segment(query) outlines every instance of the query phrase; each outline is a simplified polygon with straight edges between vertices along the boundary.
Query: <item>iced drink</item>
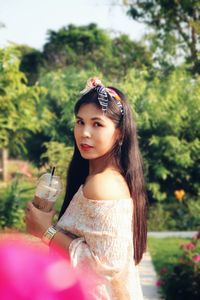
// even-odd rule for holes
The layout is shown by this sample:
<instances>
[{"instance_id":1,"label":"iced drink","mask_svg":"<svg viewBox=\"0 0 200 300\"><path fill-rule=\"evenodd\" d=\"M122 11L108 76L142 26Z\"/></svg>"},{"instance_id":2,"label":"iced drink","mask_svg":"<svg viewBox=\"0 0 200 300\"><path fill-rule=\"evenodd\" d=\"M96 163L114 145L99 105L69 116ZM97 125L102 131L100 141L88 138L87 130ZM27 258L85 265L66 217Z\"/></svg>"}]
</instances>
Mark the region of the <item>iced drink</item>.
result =
<instances>
[{"instance_id":1,"label":"iced drink","mask_svg":"<svg viewBox=\"0 0 200 300\"><path fill-rule=\"evenodd\" d=\"M52 210L53 206L61 191L61 184L60 180L58 176L52 176L52 174L48 173L41 175L36 190L35 196L33 200L33 204L39 209L45 212L48 212Z\"/></svg>"}]
</instances>

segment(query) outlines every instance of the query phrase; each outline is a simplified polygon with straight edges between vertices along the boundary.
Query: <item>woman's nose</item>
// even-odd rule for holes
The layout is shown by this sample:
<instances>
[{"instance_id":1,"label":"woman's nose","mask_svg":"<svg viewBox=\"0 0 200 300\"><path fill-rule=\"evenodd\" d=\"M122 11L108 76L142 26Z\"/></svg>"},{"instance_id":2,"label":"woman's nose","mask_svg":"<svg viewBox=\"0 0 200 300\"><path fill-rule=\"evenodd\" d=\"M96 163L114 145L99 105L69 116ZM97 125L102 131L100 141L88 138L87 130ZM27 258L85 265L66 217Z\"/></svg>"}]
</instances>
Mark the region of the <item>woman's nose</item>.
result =
<instances>
[{"instance_id":1,"label":"woman's nose","mask_svg":"<svg viewBox=\"0 0 200 300\"><path fill-rule=\"evenodd\" d=\"M82 136L85 137L91 137L91 131L89 127L88 126L84 126L82 133Z\"/></svg>"}]
</instances>

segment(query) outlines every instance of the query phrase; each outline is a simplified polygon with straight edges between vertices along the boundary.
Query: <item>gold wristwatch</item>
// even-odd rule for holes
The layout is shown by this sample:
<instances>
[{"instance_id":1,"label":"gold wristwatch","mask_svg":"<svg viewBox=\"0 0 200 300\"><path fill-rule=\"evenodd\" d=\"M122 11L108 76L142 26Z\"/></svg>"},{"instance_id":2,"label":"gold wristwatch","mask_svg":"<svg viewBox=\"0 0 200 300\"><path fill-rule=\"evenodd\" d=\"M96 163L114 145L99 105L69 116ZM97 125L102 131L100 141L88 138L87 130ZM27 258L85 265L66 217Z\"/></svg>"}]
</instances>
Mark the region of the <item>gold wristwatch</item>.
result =
<instances>
[{"instance_id":1,"label":"gold wristwatch","mask_svg":"<svg viewBox=\"0 0 200 300\"><path fill-rule=\"evenodd\" d=\"M44 242L46 245L50 245L50 243L52 240L54 236L57 232L57 231L54 226L50 226L43 235L41 239L43 243Z\"/></svg>"}]
</instances>

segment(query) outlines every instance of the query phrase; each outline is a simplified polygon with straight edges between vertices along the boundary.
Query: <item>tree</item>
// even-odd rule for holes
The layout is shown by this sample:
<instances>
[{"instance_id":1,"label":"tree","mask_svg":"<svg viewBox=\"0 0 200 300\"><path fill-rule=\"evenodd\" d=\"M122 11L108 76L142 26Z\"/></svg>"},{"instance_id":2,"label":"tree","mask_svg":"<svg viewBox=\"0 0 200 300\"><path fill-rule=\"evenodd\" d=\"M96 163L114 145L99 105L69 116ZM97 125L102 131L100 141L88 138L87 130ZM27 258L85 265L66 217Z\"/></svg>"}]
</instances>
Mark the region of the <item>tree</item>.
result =
<instances>
[{"instance_id":1,"label":"tree","mask_svg":"<svg viewBox=\"0 0 200 300\"><path fill-rule=\"evenodd\" d=\"M151 202L167 200L169 202L174 199L174 191L182 189L190 196L196 199L200 196L200 187L199 187L200 173L200 82L199 78L193 80L183 66L178 68L169 75L161 77L159 75L149 82L147 79L149 75L147 71L131 70L120 84L122 90L126 90L138 123L139 138L140 144L145 161L145 166L149 198Z\"/></svg>"},{"instance_id":2,"label":"tree","mask_svg":"<svg viewBox=\"0 0 200 300\"><path fill-rule=\"evenodd\" d=\"M199 57L200 37L200 1L198 0L153 0L130 0L128 2L129 8L128 13L134 20L145 23L146 25L155 30L156 36L159 41L159 46L164 47L168 42L173 40L179 55L183 55L187 61L191 66L193 73L200 73L200 61Z\"/></svg>"},{"instance_id":3,"label":"tree","mask_svg":"<svg viewBox=\"0 0 200 300\"><path fill-rule=\"evenodd\" d=\"M105 31L98 28L96 24L91 24L84 26L79 26L71 25L62 28L56 32L51 30L48 31L48 42L44 45L43 56L44 65L46 69L53 69L64 68L67 66L72 65L81 70L82 68L89 69L97 67L104 75L119 78L125 74L129 68L141 68L144 66L148 67L152 66L152 53L149 51L144 43L132 41L127 35L123 35L113 38Z\"/></svg>"},{"instance_id":4,"label":"tree","mask_svg":"<svg viewBox=\"0 0 200 300\"><path fill-rule=\"evenodd\" d=\"M13 153L21 153L26 150L24 146L26 137L32 132L35 132L41 128L47 121L49 113L45 108L39 106L41 95L45 93L45 89L36 85L32 87L28 87L26 84L27 81L25 75L19 70L20 62L19 53L15 47L9 47L4 49L0 49L0 149L8 149Z\"/></svg>"},{"instance_id":5,"label":"tree","mask_svg":"<svg viewBox=\"0 0 200 300\"><path fill-rule=\"evenodd\" d=\"M75 65L79 65L81 67L85 66L88 61L90 60L97 63L101 60L101 61L108 56L111 49L111 40L104 30L98 29L96 24L90 24L85 26L81 26L69 25L66 27L61 28L58 32L51 30L48 31L48 35L47 42L44 46L43 54L44 60L46 63L46 67L52 68L57 67L64 67L71 64Z\"/></svg>"},{"instance_id":6,"label":"tree","mask_svg":"<svg viewBox=\"0 0 200 300\"><path fill-rule=\"evenodd\" d=\"M133 68L138 69L142 69L145 67L151 69L153 64L152 55L152 54L148 49L146 45L141 41L142 42L136 42L131 40L128 35L123 34L118 37L114 38L112 42L112 50L113 62L115 66L116 72L117 73L124 75L126 75L128 70Z\"/></svg>"},{"instance_id":7,"label":"tree","mask_svg":"<svg viewBox=\"0 0 200 300\"><path fill-rule=\"evenodd\" d=\"M44 74L47 71L59 70L71 66L75 67L79 71L83 69L88 70L98 69L105 76L111 79L119 80L121 76L124 76L130 68L152 68L153 63L152 56L152 51L148 49L144 41L136 42L131 40L128 35L122 34L116 37L111 37L108 32L97 27L97 24L88 24L90 25L80 26L70 25L62 28L57 31L49 30L47 43L44 46L43 51L39 51L23 45L18 46L18 48L22 54L22 59L20 67L21 71L25 72L29 85L35 84L40 77L40 74Z\"/></svg>"},{"instance_id":8,"label":"tree","mask_svg":"<svg viewBox=\"0 0 200 300\"><path fill-rule=\"evenodd\" d=\"M42 54L39 50L33 48L26 45L15 45L16 49L20 52L21 56L20 67L20 71L22 71L26 76L28 85L34 85L37 81L41 70L43 65Z\"/></svg>"}]
</instances>

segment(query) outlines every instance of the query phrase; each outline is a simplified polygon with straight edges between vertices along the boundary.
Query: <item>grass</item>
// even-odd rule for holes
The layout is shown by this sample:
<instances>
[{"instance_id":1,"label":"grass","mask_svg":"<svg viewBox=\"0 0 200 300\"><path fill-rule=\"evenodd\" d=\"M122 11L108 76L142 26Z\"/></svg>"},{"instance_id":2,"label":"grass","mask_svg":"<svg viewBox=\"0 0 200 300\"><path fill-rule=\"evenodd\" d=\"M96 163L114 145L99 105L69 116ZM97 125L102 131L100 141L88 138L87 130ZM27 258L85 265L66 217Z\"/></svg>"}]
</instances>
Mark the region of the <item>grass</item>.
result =
<instances>
[{"instance_id":1,"label":"grass","mask_svg":"<svg viewBox=\"0 0 200 300\"><path fill-rule=\"evenodd\" d=\"M189 241L190 241L190 239L176 238L173 237L169 238L162 238L162 239L150 237L148 239L148 245L149 249L152 259L154 265L157 272L159 273L159 270L164 267L165 268L172 269L173 265L177 263L178 259L181 255L182 254L182 250L180 249L180 245Z\"/></svg>"}]
</instances>

